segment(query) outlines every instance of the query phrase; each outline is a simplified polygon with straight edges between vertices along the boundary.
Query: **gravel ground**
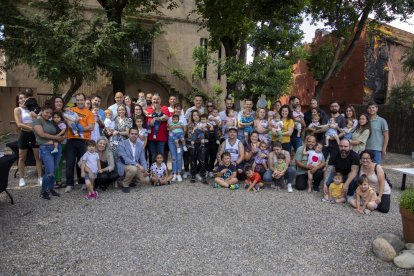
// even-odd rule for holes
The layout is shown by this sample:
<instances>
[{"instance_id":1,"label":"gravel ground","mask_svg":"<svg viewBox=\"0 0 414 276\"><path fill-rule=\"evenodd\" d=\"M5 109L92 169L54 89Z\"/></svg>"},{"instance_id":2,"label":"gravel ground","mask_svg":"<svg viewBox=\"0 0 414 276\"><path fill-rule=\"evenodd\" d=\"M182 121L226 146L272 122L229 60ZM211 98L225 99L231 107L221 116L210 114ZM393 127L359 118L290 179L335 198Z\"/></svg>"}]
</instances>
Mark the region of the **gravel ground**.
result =
<instances>
[{"instance_id":1,"label":"gravel ground","mask_svg":"<svg viewBox=\"0 0 414 276\"><path fill-rule=\"evenodd\" d=\"M289 195L286 190L278 191L267 189L259 193L247 193L243 190L214 189L202 184L185 182L162 187L143 186L132 189L130 195L113 188L101 193L97 201L88 201L83 198L78 186L73 192L46 202L39 197L39 186L35 185L35 174L31 168L29 174L33 182L24 188L18 188L17 180L12 177L13 168L10 177L10 190L17 204L11 206L5 193L0 194L0 246L2 253L0 257L0 275L175 275L179 274L192 275L220 274L243 275L347 275L351 274L368 275L414 275L413 271L399 269L392 264L383 262L376 258L371 251L371 242L379 234L387 232L402 236L401 220L398 208L401 176L386 170L394 184L391 211L387 214L374 212L369 215L357 215L348 205L320 203L321 194L295 191ZM397 165L413 165L409 156L391 154L386 163L386 168ZM408 186L413 186L414 178L407 177Z\"/></svg>"}]
</instances>

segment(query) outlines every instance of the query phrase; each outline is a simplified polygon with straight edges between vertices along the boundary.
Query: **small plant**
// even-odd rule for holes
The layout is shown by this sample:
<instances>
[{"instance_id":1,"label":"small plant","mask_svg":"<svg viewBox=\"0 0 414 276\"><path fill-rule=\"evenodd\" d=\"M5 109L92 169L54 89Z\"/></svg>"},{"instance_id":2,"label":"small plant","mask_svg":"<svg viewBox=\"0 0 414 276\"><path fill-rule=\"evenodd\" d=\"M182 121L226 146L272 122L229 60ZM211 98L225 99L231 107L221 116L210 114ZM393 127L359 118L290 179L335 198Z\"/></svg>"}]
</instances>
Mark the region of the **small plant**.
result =
<instances>
[{"instance_id":1,"label":"small plant","mask_svg":"<svg viewBox=\"0 0 414 276\"><path fill-rule=\"evenodd\" d=\"M392 88L390 97L388 98L388 102L390 106L393 110L396 110L408 112L413 109L414 103L414 88L409 80L404 80L402 83Z\"/></svg>"},{"instance_id":2,"label":"small plant","mask_svg":"<svg viewBox=\"0 0 414 276\"><path fill-rule=\"evenodd\" d=\"M400 200L400 207L401 207L408 210L409 212L414 214L414 188L408 188L410 189L406 189L402 194Z\"/></svg>"}]
</instances>

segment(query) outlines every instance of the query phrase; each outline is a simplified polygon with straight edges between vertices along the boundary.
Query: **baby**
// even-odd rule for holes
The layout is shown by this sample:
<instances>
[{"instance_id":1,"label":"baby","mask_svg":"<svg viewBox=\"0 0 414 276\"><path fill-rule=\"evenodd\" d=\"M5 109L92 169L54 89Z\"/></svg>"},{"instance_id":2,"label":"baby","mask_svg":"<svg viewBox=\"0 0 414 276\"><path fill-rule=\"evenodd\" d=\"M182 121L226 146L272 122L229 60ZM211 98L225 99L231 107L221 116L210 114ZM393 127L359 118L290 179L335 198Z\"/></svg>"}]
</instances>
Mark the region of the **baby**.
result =
<instances>
[{"instance_id":1,"label":"baby","mask_svg":"<svg viewBox=\"0 0 414 276\"><path fill-rule=\"evenodd\" d=\"M204 144L206 142L205 135L206 132L208 127L207 120L207 116L206 114L202 114L201 116L200 114L200 123L199 121L193 131L191 138L191 145L194 145L197 138L200 138L202 144Z\"/></svg>"},{"instance_id":2,"label":"baby","mask_svg":"<svg viewBox=\"0 0 414 276\"><path fill-rule=\"evenodd\" d=\"M115 129L115 123L113 119L112 118L112 112L110 109L106 109L104 112L105 116L104 125L105 125L104 132L109 136L112 138L112 135Z\"/></svg>"},{"instance_id":3,"label":"baby","mask_svg":"<svg viewBox=\"0 0 414 276\"><path fill-rule=\"evenodd\" d=\"M329 185L328 194L325 194L321 201L324 202L329 202L333 204L336 203L342 203L346 202L346 200L343 189L343 178L341 173L337 172L336 172L333 179L333 182Z\"/></svg>"},{"instance_id":4,"label":"baby","mask_svg":"<svg viewBox=\"0 0 414 276\"><path fill-rule=\"evenodd\" d=\"M303 148L303 155L308 155L307 164L307 165L311 165L315 167L319 166L324 160L324 156L322 152L323 145L321 143L317 143L313 149L307 151L305 145ZM308 187L308 192L311 192L312 190L313 178L313 174L311 170L307 170L308 178L308 183L307 181Z\"/></svg>"},{"instance_id":5,"label":"baby","mask_svg":"<svg viewBox=\"0 0 414 276\"><path fill-rule=\"evenodd\" d=\"M269 152L267 145L265 142L260 142L260 143L255 156L254 158L254 162L252 166L252 167L254 171L257 165L261 165L266 169L264 170L268 170L267 160Z\"/></svg>"},{"instance_id":6,"label":"baby","mask_svg":"<svg viewBox=\"0 0 414 276\"><path fill-rule=\"evenodd\" d=\"M329 146L329 140L330 138L334 138L338 144L340 143L337 130L338 129L338 125L335 120L335 118L331 117L329 120L328 124L324 126L328 126L328 129L325 134L325 146ZM321 127L323 127L322 125Z\"/></svg>"},{"instance_id":7,"label":"baby","mask_svg":"<svg viewBox=\"0 0 414 276\"><path fill-rule=\"evenodd\" d=\"M240 123L245 124L241 126L243 127L245 141L248 141L249 136L253 130L253 126L254 118L251 112L246 110L243 110ZM246 125L246 124L250 124L251 125Z\"/></svg>"},{"instance_id":8,"label":"baby","mask_svg":"<svg viewBox=\"0 0 414 276\"><path fill-rule=\"evenodd\" d=\"M294 127L297 131L297 137L301 137L302 127L302 123L296 120L302 120L304 119L304 115L301 111L301 107L299 104L295 106L293 111L292 114L294 121Z\"/></svg>"},{"instance_id":9,"label":"baby","mask_svg":"<svg viewBox=\"0 0 414 276\"><path fill-rule=\"evenodd\" d=\"M64 136L66 133L66 129L67 127L64 121L63 120L63 116L61 112L54 112L53 115L53 121L55 124L56 130L58 131L57 134L59 136ZM54 144L54 148L51 152L51 154L55 154L59 152L58 148L60 143L55 141L53 144Z\"/></svg>"},{"instance_id":10,"label":"baby","mask_svg":"<svg viewBox=\"0 0 414 276\"><path fill-rule=\"evenodd\" d=\"M213 127L214 131L215 139L217 144L220 144L220 138L219 127L221 124L221 119L217 108L215 108L211 111L213 112L208 116L208 125L212 127ZM220 122L219 123L219 125L216 124L216 121Z\"/></svg>"},{"instance_id":11,"label":"baby","mask_svg":"<svg viewBox=\"0 0 414 276\"><path fill-rule=\"evenodd\" d=\"M309 130L310 128L310 134L313 134L315 131L320 125L320 118L319 114L312 114L312 116L311 120L312 120L308 127Z\"/></svg>"},{"instance_id":12,"label":"baby","mask_svg":"<svg viewBox=\"0 0 414 276\"><path fill-rule=\"evenodd\" d=\"M71 109L69 106L65 106L63 115L66 120L68 121L68 125L71 127L72 131L75 136L79 136L82 138L84 138L84 130L83 126L79 123L79 118L77 114L73 111ZM78 132L79 130L79 134Z\"/></svg>"},{"instance_id":13,"label":"baby","mask_svg":"<svg viewBox=\"0 0 414 276\"><path fill-rule=\"evenodd\" d=\"M276 115L274 111L269 111L268 114L269 127L270 129L269 134L269 138L272 142L272 139L275 132L277 136L277 141L281 141L282 139L282 135L283 121L279 119L281 118L278 116L274 116Z\"/></svg>"},{"instance_id":14,"label":"baby","mask_svg":"<svg viewBox=\"0 0 414 276\"><path fill-rule=\"evenodd\" d=\"M179 144L180 140L184 148L182 149L187 152L186 142L184 136L184 130L182 124L179 120L179 115L174 114L176 115L173 115L171 121L168 125L168 129L170 133L174 140L176 146L177 152L177 153L181 153L181 148Z\"/></svg>"},{"instance_id":15,"label":"baby","mask_svg":"<svg viewBox=\"0 0 414 276\"><path fill-rule=\"evenodd\" d=\"M363 174L364 175L361 175L358 181L358 186L355 193L355 198L351 199L350 204L355 208L358 213L365 214L363 213L368 214L372 211L376 209L378 207L377 202L377 195L374 188L372 188L369 184L367 175Z\"/></svg>"},{"instance_id":16,"label":"baby","mask_svg":"<svg viewBox=\"0 0 414 276\"><path fill-rule=\"evenodd\" d=\"M222 127L223 128L222 133L223 131L223 134L227 133L227 132L230 126L231 127L236 126L235 115L235 114L234 110L226 110L226 120Z\"/></svg>"},{"instance_id":17,"label":"baby","mask_svg":"<svg viewBox=\"0 0 414 276\"><path fill-rule=\"evenodd\" d=\"M140 105L143 109L144 111L147 107L147 102L145 97L145 93L143 92L139 92L138 94L138 98L136 102L136 104Z\"/></svg>"},{"instance_id":18,"label":"baby","mask_svg":"<svg viewBox=\"0 0 414 276\"><path fill-rule=\"evenodd\" d=\"M348 118L345 122L346 123L346 127L343 128L342 131L344 134L344 138L348 140L351 140L354 130L354 125L353 120Z\"/></svg>"}]
</instances>

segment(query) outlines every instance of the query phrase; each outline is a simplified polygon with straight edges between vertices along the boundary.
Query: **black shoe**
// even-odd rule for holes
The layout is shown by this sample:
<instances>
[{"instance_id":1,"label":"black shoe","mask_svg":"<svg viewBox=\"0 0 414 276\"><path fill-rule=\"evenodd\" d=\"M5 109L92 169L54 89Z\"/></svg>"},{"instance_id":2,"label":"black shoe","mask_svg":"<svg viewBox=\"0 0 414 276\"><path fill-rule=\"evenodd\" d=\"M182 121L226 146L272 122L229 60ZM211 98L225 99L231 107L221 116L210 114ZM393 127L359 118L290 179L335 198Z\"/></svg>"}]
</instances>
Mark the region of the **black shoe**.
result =
<instances>
[{"instance_id":1,"label":"black shoe","mask_svg":"<svg viewBox=\"0 0 414 276\"><path fill-rule=\"evenodd\" d=\"M40 196L44 199L50 200L51 199L49 193L47 192L43 192L43 194L42 192Z\"/></svg>"},{"instance_id":2,"label":"black shoe","mask_svg":"<svg viewBox=\"0 0 414 276\"><path fill-rule=\"evenodd\" d=\"M134 187L138 186L134 183L132 183L128 185L130 186L128 187Z\"/></svg>"},{"instance_id":3,"label":"black shoe","mask_svg":"<svg viewBox=\"0 0 414 276\"><path fill-rule=\"evenodd\" d=\"M206 185L208 185L209 184L206 178L203 178L202 183Z\"/></svg>"},{"instance_id":4,"label":"black shoe","mask_svg":"<svg viewBox=\"0 0 414 276\"><path fill-rule=\"evenodd\" d=\"M130 191L129 187L123 187L122 190L122 192L127 193L131 192Z\"/></svg>"},{"instance_id":5,"label":"black shoe","mask_svg":"<svg viewBox=\"0 0 414 276\"><path fill-rule=\"evenodd\" d=\"M193 176L192 175L190 182L191 183L195 183L196 181L195 177Z\"/></svg>"},{"instance_id":6,"label":"black shoe","mask_svg":"<svg viewBox=\"0 0 414 276\"><path fill-rule=\"evenodd\" d=\"M54 196L61 197L59 196L61 195L54 190L52 189L49 191L52 196Z\"/></svg>"}]
</instances>

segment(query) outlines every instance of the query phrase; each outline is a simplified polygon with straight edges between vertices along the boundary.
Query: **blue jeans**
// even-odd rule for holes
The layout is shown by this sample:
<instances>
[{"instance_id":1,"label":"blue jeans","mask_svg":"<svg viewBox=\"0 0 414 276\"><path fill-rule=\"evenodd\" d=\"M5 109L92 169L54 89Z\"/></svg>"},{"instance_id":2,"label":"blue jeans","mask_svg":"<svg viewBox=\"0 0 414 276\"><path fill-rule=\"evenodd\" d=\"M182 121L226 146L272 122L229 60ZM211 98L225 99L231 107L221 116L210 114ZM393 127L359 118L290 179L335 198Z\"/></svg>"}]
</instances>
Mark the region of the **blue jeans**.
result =
<instances>
[{"instance_id":1,"label":"blue jeans","mask_svg":"<svg viewBox=\"0 0 414 276\"><path fill-rule=\"evenodd\" d=\"M296 152L299 147L302 146L303 142L302 143L302 138L300 137L291 137L291 145L294 149L294 152Z\"/></svg>"},{"instance_id":2,"label":"blue jeans","mask_svg":"<svg viewBox=\"0 0 414 276\"><path fill-rule=\"evenodd\" d=\"M296 175L296 168L293 166L289 166L286 172L285 171L284 179L287 179L287 182L291 184L292 184L294 179ZM267 170L263 176L263 181L266 182L272 182L273 180L272 173L271 169Z\"/></svg>"},{"instance_id":3,"label":"blue jeans","mask_svg":"<svg viewBox=\"0 0 414 276\"><path fill-rule=\"evenodd\" d=\"M182 169L183 151L183 150L179 153L177 153L177 147L176 149L175 139L173 136L169 136L168 144L170 153L171 154L172 164L172 173L181 173Z\"/></svg>"},{"instance_id":4,"label":"blue jeans","mask_svg":"<svg viewBox=\"0 0 414 276\"><path fill-rule=\"evenodd\" d=\"M71 126L73 132L79 132L79 134L84 134L84 129L82 125L78 122L74 123L72 123Z\"/></svg>"},{"instance_id":5,"label":"blue jeans","mask_svg":"<svg viewBox=\"0 0 414 276\"><path fill-rule=\"evenodd\" d=\"M61 158L62 150L61 144L59 144L58 149L58 153L56 154L51 154L51 152L54 148L53 144L42 144L39 148L41 158L44 164L45 172L42 179L42 183L41 192L43 193L48 191L54 188L55 176L55 171L59 164L60 158Z\"/></svg>"},{"instance_id":6,"label":"blue jeans","mask_svg":"<svg viewBox=\"0 0 414 276\"><path fill-rule=\"evenodd\" d=\"M162 154L164 157L165 142L157 141L148 141L148 146L151 157L152 162L155 162L156 159L155 158L157 154ZM151 164L148 165L151 166Z\"/></svg>"},{"instance_id":7,"label":"blue jeans","mask_svg":"<svg viewBox=\"0 0 414 276\"><path fill-rule=\"evenodd\" d=\"M382 151L371 150L371 151L374 155L374 159L373 162L377 164L381 164L382 158Z\"/></svg>"}]
</instances>

